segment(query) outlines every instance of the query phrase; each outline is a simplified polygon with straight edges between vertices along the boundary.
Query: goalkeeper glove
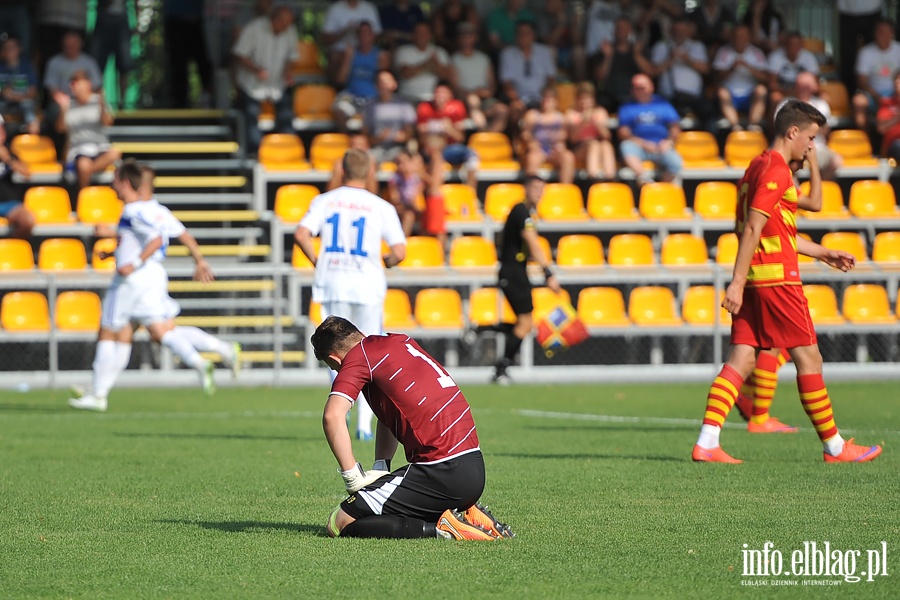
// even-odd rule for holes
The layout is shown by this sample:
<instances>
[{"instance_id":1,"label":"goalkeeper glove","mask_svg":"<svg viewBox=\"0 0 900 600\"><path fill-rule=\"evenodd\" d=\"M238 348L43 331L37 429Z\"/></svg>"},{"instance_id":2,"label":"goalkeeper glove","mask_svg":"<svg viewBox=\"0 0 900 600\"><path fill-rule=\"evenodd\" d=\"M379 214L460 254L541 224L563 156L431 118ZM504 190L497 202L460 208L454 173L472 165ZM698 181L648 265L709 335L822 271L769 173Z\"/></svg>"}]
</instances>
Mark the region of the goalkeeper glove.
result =
<instances>
[{"instance_id":1,"label":"goalkeeper glove","mask_svg":"<svg viewBox=\"0 0 900 600\"><path fill-rule=\"evenodd\" d=\"M376 459L373 465L372 470L378 470L389 471L391 470L390 465L391 462L390 459Z\"/></svg>"},{"instance_id":2,"label":"goalkeeper glove","mask_svg":"<svg viewBox=\"0 0 900 600\"><path fill-rule=\"evenodd\" d=\"M354 467L346 471L339 471L344 481L346 491L350 494L354 494L361 489L374 482L390 472L378 470L364 471L360 464L356 463Z\"/></svg>"}]
</instances>

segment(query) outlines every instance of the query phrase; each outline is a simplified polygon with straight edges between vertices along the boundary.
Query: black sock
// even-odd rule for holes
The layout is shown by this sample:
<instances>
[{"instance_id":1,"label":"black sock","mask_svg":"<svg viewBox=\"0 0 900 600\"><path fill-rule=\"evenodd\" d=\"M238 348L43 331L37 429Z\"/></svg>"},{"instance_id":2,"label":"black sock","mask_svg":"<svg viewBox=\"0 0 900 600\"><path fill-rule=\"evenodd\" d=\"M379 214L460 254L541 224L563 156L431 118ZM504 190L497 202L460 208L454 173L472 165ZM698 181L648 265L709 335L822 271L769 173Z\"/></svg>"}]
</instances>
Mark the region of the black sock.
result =
<instances>
[{"instance_id":1,"label":"black sock","mask_svg":"<svg viewBox=\"0 0 900 600\"><path fill-rule=\"evenodd\" d=\"M513 363L524 339L517 337L512 331L505 336L505 345L504 362L508 365Z\"/></svg>"},{"instance_id":2,"label":"black sock","mask_svg":"<svg viewBox=\"0 0 900 600\"><path fill-rule=\"evenodd\" d=\"M360 538L382 538L409 539L431 537L437 537L435 524L426 522L420 519L402 517L390 515L377 515L360 519L343 528L339 537Z\"/></svg>"}]
</instances>

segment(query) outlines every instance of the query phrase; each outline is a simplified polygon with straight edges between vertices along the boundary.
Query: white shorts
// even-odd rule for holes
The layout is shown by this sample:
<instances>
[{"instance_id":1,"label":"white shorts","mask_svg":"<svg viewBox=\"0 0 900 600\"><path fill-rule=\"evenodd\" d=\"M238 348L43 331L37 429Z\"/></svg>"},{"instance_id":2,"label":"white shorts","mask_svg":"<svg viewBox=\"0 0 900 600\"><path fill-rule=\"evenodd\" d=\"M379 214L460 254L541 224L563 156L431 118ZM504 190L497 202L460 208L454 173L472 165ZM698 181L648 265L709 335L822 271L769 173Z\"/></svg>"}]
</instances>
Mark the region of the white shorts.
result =
<instances>
[{"instance_id":1,"label":"white shorts","mask_svg":"<svg viewBox=\"0 0 900 600\"><path fill-rule=\"evenodd\" d=\"M338 301L322 302L323 318L330 315L340 316L350 321L365 335L383 335L383 304L363 304Z\"/></svg>"},{"instance_id":2,"label":"white shorts","mask_svg":"<svg viewBox=\"0 0 900 600\"><path fill-rule=\"evenodd\" d=\"M103 299L101 325L105 329L116 331L133 321L145 326L158 322L164 322L178 315L181 307L168 295L168 278L164 267L156 260L149 260L141 268L124 278L117 275L108 289Z\"/></svg>"}]
</instances>

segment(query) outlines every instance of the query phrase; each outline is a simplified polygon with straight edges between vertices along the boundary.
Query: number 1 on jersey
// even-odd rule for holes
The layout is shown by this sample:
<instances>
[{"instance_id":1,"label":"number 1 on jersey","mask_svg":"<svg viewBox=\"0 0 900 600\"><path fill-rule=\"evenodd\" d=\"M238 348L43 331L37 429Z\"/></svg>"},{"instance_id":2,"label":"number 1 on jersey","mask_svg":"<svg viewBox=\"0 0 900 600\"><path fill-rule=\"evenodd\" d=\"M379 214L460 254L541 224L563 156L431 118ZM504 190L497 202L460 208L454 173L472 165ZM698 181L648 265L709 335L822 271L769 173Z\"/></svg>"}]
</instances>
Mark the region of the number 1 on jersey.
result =
<instances>
[{"instance_id":1,"label":"number 1 on jersey","mask_svg":"<svg viewBox=\"0 0 900 600\"><path fill-rule=\"evenodd\" d=\"M429 357L410 344L406 344L406 348L411 355L422 359L438 374L437 383L443 388L455 387L456 385L451 376L447 373Z\"/></svg>"},{"instance_id":2,"label":"number 1 on jersey","mask_svg":"<svg viewBox=\"0 0 900 600\"><path fill-rule=\"evenodd\" d=\"M332 226L332 234L330 244L325 248L324 252L335 253L344 253L345 249L340 245L339 238L339 231L340 213L334 213L325 221ZM366 220L363 215L351 224L357 231L356 247L350 250L350 254L356 256L365 257L369 255L363 248L365 224Z\"/></svg>"}]
</instances>

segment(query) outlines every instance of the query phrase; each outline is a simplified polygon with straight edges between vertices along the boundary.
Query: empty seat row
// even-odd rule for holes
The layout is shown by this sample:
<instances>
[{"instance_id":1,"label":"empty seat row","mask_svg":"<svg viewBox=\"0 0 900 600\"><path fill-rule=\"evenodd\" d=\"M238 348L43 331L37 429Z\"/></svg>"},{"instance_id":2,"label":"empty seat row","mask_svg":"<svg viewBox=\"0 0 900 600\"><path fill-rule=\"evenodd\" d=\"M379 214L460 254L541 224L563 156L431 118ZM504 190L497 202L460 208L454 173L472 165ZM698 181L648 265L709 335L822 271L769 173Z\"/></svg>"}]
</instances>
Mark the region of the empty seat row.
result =
<instances>
[{"instance_id":1,"label":"empty seat row","mask_svg":"<svg viewBox=\"0 0 900 600\"><path fill-rule=\"evenodd\" d=\"M84 270L87 266L87 253L84 245L80 240L71 238L51 238L43 241L39 247L37 267L42 270L52 271L67 270ZM32 246L26 241L17 239L0 239L0 271L30 270L36 268ZM113 253L116 247L116 240L112 238L102 238L95 242L92 251L91 265L94 270L110 271L115 269L115 260L111 256L102 260L99 255L100 252Z\"/></svg>"},{"instance_id":2,"label":"empty seat row","mask_svg":"<svg viewBox=\"0 0 900 600\"><path fill-rule=\"evenodd\" d=\"M47 186L30 187L25 193L24 204L35 215L37 224L70 224L76 221L88 224L106 224L117 223L124 205L118 198L114 190L107 186L93 186L82 188L78 194L76 211L74 215L71 201L68 192L63 187Z\"/></svg>"},{"instance_id":3,"label":"empty seat row","mask_svg":"<svg viewBox=\"0 0 900 600\"><path fill-rule=\"evenodd\" d=\"M44 294L32 291L6 293L0 302L0 327L7 332L45 332L50 330L50 318L48 302ZM85 291L68 291L60 293L57 297L54 314L57 329L64 331L98 331L101 317L101 302L97 293Z\"/></svg>"}]
</instances>

